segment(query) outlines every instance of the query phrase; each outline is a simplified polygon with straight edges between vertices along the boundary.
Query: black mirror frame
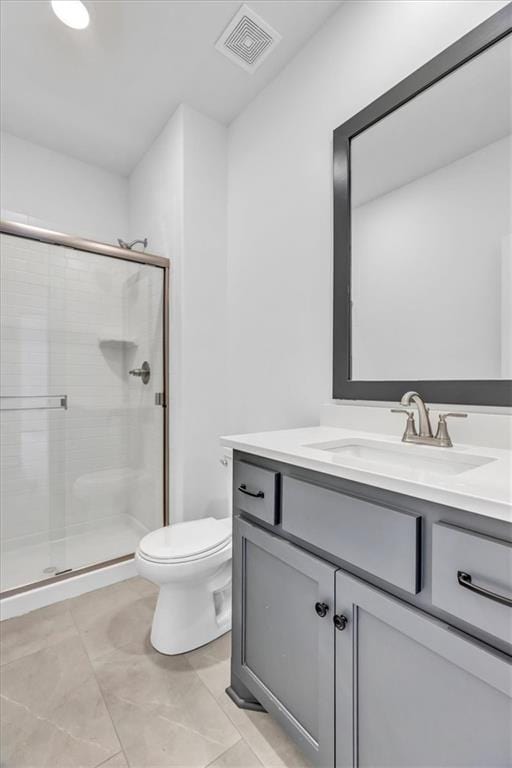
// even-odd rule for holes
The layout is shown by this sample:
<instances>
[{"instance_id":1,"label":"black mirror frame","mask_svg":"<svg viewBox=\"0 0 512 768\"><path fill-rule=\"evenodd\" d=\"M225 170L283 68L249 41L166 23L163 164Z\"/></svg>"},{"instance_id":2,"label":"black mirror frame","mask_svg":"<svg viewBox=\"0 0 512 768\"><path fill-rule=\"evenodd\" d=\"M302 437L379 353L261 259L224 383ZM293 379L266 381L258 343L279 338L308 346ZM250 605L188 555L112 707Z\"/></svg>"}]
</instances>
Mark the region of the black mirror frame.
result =
<instances>
[{"instance_id":1,"label":"black mirror frame","mask_svg":"<svg viewBox=\"0 0 512 768\"><path fill-rule=\"evenodd\" d=\"M335 130L333 134L334 214L334 276L333 349L333 399L396 401L408 390L418 390L427 401L437 403L496 406L512 406L512 380L381 381L356 381L351 379L351 245L350 160L350 142L352 138L415 96L512 32L512 2L502 9L381 96Z\"/></svg>"}]
</instances>

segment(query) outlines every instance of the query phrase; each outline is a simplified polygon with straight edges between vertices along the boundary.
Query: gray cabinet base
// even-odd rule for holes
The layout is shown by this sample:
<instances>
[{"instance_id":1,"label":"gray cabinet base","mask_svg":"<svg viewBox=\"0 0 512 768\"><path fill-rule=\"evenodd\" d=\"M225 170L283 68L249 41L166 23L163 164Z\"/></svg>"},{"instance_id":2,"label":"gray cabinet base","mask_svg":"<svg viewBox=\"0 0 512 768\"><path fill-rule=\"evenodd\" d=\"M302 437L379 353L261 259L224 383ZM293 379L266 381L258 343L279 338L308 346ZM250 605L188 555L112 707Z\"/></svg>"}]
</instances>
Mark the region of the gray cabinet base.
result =
<instances>
[{"instance_id":1,"label":"gray cabinet base","mask_svg":"<svg viewBox=\"0 0 512 768\"><path fill-rule=\"evenodd\" d=\"M225 691L232 701L236 704L238 708L254 711L262 712L266 712L263 706L248 693L248 697L241 696L234 687L232 684Z\"/></svg>"}]
</instances>

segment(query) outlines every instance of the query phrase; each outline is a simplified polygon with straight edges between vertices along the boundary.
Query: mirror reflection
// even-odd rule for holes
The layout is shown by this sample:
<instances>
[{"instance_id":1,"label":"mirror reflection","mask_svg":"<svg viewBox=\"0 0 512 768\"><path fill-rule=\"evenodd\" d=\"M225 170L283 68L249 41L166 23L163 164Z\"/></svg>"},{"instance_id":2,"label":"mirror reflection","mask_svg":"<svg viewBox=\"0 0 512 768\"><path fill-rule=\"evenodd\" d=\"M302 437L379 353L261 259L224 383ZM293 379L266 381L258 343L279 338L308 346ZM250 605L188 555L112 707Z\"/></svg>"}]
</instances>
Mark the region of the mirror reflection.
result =
<instances>
[{"instance_id":1,"label":"mirror reflection","mask_svg":"<svg viewBox=\"0 0 512 768\"><path fill-rule=\"evenodd\" d=\"M353 138L351 142L351 216L352 380L417 380L512 379L512 331L511 327L512 267L511 181L512 133L511 89L512 39L510 35Z\"/></svg>"}]
</instances>

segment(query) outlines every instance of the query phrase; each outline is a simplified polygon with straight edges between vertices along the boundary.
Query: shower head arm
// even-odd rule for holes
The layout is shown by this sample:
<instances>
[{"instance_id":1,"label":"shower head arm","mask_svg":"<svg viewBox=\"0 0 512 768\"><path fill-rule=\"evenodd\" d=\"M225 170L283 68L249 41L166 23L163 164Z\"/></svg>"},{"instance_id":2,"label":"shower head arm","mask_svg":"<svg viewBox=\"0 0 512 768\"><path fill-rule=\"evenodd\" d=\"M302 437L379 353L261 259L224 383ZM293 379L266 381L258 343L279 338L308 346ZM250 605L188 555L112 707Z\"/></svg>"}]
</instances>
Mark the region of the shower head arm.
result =
<instances>
[{"instance_id":1,"label":"shower head arm","mask_svg":"<svg viewBox=\"0 0 512 768\"><path fill-rule=\"evenodd\" d=\"M148 238L140 239L136 239L129 243L125 242L122 238L118 238L118 243L121 248L129 250L132 250L135 245L141 244L145 250L148 244Z\"/></svg>"}]
</instances>

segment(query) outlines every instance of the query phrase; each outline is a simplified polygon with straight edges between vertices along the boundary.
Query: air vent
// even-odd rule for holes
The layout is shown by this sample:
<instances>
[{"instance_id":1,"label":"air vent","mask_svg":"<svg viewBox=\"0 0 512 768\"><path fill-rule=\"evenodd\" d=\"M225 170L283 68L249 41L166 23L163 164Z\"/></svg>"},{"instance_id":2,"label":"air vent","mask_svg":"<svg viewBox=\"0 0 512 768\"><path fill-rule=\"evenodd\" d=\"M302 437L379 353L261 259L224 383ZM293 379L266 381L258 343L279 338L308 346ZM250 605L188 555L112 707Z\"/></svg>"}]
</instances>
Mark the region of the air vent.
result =
<instances>
[{"instance_id":1,"label":"air vent","mask_svg":"<svg viewBox=\"0 0 512 768\"><path fill-rule=\"evenodd\" d=\"M246 5L242 6L222 34L215 46L219 51L248 72L253 73L277 45L282 36Z\"/></svg>"}]
</instances>

